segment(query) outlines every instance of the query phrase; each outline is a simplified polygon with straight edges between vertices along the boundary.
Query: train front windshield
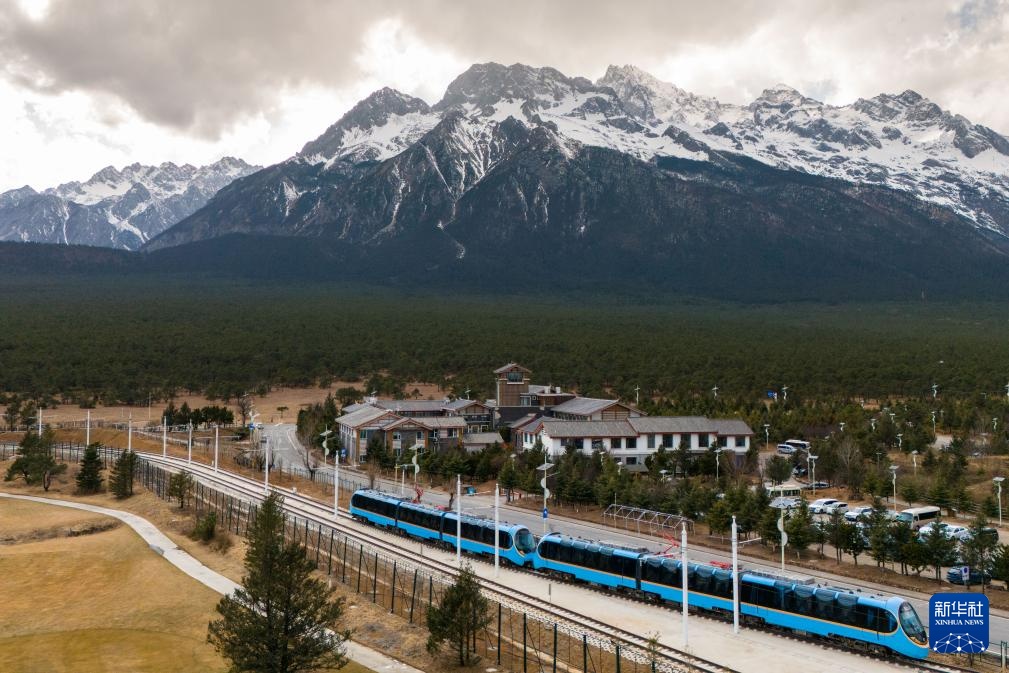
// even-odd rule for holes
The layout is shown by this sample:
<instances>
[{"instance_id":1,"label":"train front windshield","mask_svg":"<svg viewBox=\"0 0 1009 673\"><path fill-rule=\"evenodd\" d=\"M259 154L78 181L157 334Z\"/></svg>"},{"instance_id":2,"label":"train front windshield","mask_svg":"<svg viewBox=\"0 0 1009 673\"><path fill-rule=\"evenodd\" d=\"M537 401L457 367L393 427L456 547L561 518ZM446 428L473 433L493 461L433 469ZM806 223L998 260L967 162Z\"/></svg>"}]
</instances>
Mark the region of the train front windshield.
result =
<instances>
[{"instance_id":1,"label":"train front windshield","mask_svg":"<svg viewBox=\"0 0 1009 673\"><path fill-rule=\"evenodd\" d=\"M531 532L527 529L522 529L516 533L515 542L516 547L520 553L527 553L533 551L536 547L535 541Z\"/></svg>"},{"instance_id":2,"label":"train front windshield","mask_svg":"<svg viewBox=\"0 0 1009 673\"><path fill-rule=\"evenodd\" d=\"M900 623L903 629L908 636L915 641L922 644L928 644L926 631L915 610L909 603L905 602L901 606L898 614Z\"/></svg>"}]
</instances>

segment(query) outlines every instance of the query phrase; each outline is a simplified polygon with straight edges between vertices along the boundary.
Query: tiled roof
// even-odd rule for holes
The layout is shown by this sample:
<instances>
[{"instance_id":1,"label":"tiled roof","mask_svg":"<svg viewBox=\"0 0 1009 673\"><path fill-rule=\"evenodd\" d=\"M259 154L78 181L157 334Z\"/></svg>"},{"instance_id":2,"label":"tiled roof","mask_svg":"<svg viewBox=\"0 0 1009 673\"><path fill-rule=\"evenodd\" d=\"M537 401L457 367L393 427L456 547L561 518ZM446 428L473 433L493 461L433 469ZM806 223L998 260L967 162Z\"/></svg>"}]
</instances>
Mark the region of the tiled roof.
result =
<instances>
[{"instance_id":1,"label":"tiled roof","mask_svg":"<svg viewBox=\"0 0 1009 673\"><path fill-rule=\"evenodd\" d=\"M373 404L378 407L406 415L412 412L425 412L440 411L444 408L446 404L445 400L376 400Z\"/></svg>"},{"instance_id":2,"label":"tiled roof","mask_svg":"<svg viewBox=\"0 0 1009 673\"><path fill-rule=\"evenodd\" d=\"M485 404L476 400L464 399L457 399L443 404L443 408L457 411L472 405L486 406Z\"/></svg>"},{"instance_id":3,"label":"tiled roof","mask_svg":"<svg viewBox=\"0 0 1009 673\"><path fill-rule=\"evenodd\" d=\"M506 365L495 370L493 373L497 374L501 374L513 370L517 370L521 371L525 373L531 373L529 370L513 362Z\"/></svg>"},{"instance_id":4,"label":"tiled roof","mask_svg":"<svg viewBox=\"0 0 1009 673\"><path fill-rule=\"evenodd\" d=\"M640 433L715 433L715 427L712 421L705 417L677 417L665 416L663 417L653 417L631 418L627 421Z\"/></svg>"},{"instance_id":5,"label":"tiled roof","mask_svg":"<svg viewBox=\"0 0 1009 673\"><path fill-rule=\"evenodd\" d=\"M391 412L388 410L379 408L369 405L364 405L363 407L342 416L336 419L337 424L356 428L368 424L385 415Z\"/></svg>"},{"instance_id":6,"label":"tiled roof","mask_svg":"<svg viewBox=\"0 0 1009 673\"><path fill-rule=\"evenodd\" d=\"M712 422L715 426L717 434L722 435L747 436L753 436L754 432L745 421L738 419L712 419Z\"/></svg>"},{"instance_id":7,"label":"tiled roof","mask_svg":"<svg viewBox=\"0 0 1009 673\"><path fill-rule=\"evenodd\" d=\"M427 427L432 429L439 428L466 428L466 419L460 416L453 417L425 417L413 419L417 422L422 424Z\"/></svg>"},{"instance_id":8,"label":"tiled roof","mask_svg":"<svg viewBox=\"0 0 1009 673\"><path fill-rule=\"evenodd\" d=\"M590 415L618 403L618 400L612 400L581 397L575 397L574 399L568 400L552 408L554 412L584 415Z\"/></svg>"},{"instance_id":9,"label":"tiled roof","mask_svg":"<svg viewBox=\"0 0 1009 673\"><path fill-rule=\"evenodd\" d=\"M592 438L621 437L634 437L639 435L626 420L613 421L570 421L550 419L543 419L544 432L552 438Z\"/></svg>"}]
</instances>

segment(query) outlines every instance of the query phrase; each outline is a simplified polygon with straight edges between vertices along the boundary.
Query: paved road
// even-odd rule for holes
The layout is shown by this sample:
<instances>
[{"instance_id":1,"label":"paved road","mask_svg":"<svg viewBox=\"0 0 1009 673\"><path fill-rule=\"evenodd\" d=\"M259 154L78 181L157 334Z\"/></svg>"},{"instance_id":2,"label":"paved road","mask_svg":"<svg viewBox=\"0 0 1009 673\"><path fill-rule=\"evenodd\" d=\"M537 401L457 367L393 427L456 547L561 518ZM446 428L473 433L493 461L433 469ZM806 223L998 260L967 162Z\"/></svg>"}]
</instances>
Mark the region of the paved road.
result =
<instances>
[{"instance_id":1,"label":"paved road","mask_svg":"<svg viewBox=\"0 0 1009 673\"><path fill-rule=\"evenodd\" d=\"M547 520L547 530L594 540L603 540L631 547L643 547L656 552L665 551L670 545L658 539L595 524L551 515ZM786 555L786 574L813 577L819 583L859 589L864 592L903 596L914 606L920 616L927 621L929 595L896 589L884 585L856 580L824 572L816 572L790 566ZM539 512L502 504L500 518L505 521L526 526L538 536L544 532L543 519ZM282 446L286 454L294 455L299 444L295 436L293 424L267 426L263 431L276 438L274 446ZM462 497L464 511L493 518L493 493ZM1009 641L1009 614L991 614L990 641L997 647L1000 641ZM690 542L689 558L701 561L731 562L731 555L723 552L693 547ZM780 574L780 564L770 564L760 561L741 558L741 564L750 569ZM423 498L425 502L443 506L449 503L449 493L439 490L425 490ZM401 482L388 479L380 479L377 486L382 490L398 494L401 489ZM341 467L341 476L367 482L367 475ZM963 589L945 582L937 587L936 593L962 591ZM413 495L412 476L408 473L404 490L406 495ZM740 551L741 556L745 554L745 544Z\"/></svg>"},{"instance_id":2,"label":"paved road","mask_svg":"<svg viewBox=\"0 0 1009 673\"><path fill-rule=\"evenodd\" d=\"M80 503L32 496L9 494L0 492L0 498L18 499L94 512L119 519L135 530L152 549L178 568L187 574L220 594L232 594L240 585L207 567L186 552L177 547L174 542L146 519L129 512ZM348 656L353 660L379 672L404 673L423 673L417 669L389 657L382 653L349 640L346 644Z\"/></svg>"}]
</instances>

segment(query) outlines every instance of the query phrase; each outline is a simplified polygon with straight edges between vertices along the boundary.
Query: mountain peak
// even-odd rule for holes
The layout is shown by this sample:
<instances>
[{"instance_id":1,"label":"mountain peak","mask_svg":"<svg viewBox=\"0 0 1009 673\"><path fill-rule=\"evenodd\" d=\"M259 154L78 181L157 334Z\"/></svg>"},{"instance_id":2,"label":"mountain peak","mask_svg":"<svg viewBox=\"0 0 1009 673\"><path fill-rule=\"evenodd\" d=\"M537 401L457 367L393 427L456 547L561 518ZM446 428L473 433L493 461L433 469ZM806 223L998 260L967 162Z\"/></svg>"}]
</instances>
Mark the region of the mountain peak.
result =
<instances>
[{"instance_id":1,"label":"mountain peak","mask_svg":"<svg viewBox=\"0 0 1009 673\"><path fill-rule=\"evenodd\" d=\"M316 139L307 143L300 152L300 156L309 159L319 158L327 160L338 156L344 148L347 134L353 129L368 130L384 126L394 117L402 117L413 114L428 114L431 109L425 101L388 87L383 87L360 101Z\"/></svg>"},{"instance_id":2,"label":"mountain peak","mask_svg":"<svg viewBox=\"0 0 1009 673\"><path fill-rule=\"evenodd\" d=\"M594 88L590 81L581 77L570 78L550 66L538 68L519 63L507 66L492 62L473 65L449 84L443 97L433 108L436 112L454 107L469 105L476 109L489 110L497 102L507 100L549 104L560 100L569 93L589 91Z\"/></svg>"}]
</instances>

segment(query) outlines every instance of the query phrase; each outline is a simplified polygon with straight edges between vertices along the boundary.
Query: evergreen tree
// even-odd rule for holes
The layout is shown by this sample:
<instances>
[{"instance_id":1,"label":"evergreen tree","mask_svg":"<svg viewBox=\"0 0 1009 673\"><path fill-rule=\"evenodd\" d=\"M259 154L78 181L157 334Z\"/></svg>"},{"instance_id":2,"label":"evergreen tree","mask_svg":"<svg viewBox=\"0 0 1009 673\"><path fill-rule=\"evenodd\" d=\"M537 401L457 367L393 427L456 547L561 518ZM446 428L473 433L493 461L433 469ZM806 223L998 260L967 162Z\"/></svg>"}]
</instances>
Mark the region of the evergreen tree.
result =
<instances>
[{"instance_id":1,"label":"evergreen tree","mask_svg":"<svg viewBox=\"0 0 1009 673\"><path fill-rule=\"evenodd\" d=\"M178 473L172 474L169 480L168 495L178 500L180 509L185 509L187 501L192 493L194 485L194 481L192 477L185 469Z\"/></svg>"},{"instance_id":2,"label":"evergreen tree","mask_svg":"<svg viewBox=\"0 0 1009 673\"><path fill-rule=\"evenodd\" d=\"M812 518L807 503L803 499L799 507L785 523L785 531L788 536L787 545L796 551L797 557L808 547L812 540Z\"/></svg>"},{"instance_id":3,"label":"evergreen tree","mask_svg":"<svg viewBox=\"0 0 1009 673\"><path fill-rule=\"evenodd\" d=\"M134 477L134 473L136 461L136 454L131 451L123 451L117 459L114 464L109 477L110 490L117 499L123 499L133 495Z\"/></svg>"},{"instance_id":4,"label":"evergreen tree","mask_svg":"<svg viewBox=\"0 0 1009 673\"><path fill-rule=\"evenodd\" d=\"M928 564L934 569L936 581L941 583L941 570L943 566L950 566L955 562L956 552L956 541L946 536L938 525L932 525L922 540Z\"/></svg>"},{"instance_id":5,"label":"evergreen tree","mask_svg":"<svg viewBox=\"0 0 1009 673\"><path fill-rule=\"evenodd\" d=\"M221 599L216 608L221 618L208 624L208 640L231 664L231 670L244 673L288 673L340 669L346 662L344 644L350 633L334 631L343 611L343 598L334 600L333 590L312 575L316 566L308 558L305 547L295 542L284 542L285 522L282 497L271 493L263 502L250 527L242 587Z\"/></svg>"},{"instance_id":6,"label":"evergreen tree","mask_svg":"<svg viewBox=\"0 0 1009 673\"><path fill-rule=\"evenodd\" d=\"M427 618L427 624L430 634L427 644L427 650L433 654L446 647L457 655L458 666L468 666L474 664L479 659L470 648L476 634L491 622L487 599L482 595L478 581L470 566L466 565L460 573L455 583L446 589L438 606L430 607Z\"/></svg>"},{"instance_id":7,"label":"evergreen tree","mask_svg":"<svg viewBox=\"0 0 1009 673\"><path fill-rule=\"evenodd\" d=\"M14 461L9 467L5 477L5 481L11 481L16 478L21 478L29 485L41 485L45 491L49 490L53 478L67 470L67 464L56 462L53 452L53 431L47 426L41 437L37 434L30 431L26 433L17 451L17 456Z\"/></svg>"},{"instance_id":8,"label":"evergreen tree","mask_svg":"<svg viewBox=\"0 0 1009 673\"><path fill-rule=\"evenodd\" d=\"M101 472L103 468L98 449L101 445L98 443L92 443L86 447L82 459L79 472L76 478L77 491L82 494L92 494L100 492L103 484Z\"/></svg>"}]
</instances>

